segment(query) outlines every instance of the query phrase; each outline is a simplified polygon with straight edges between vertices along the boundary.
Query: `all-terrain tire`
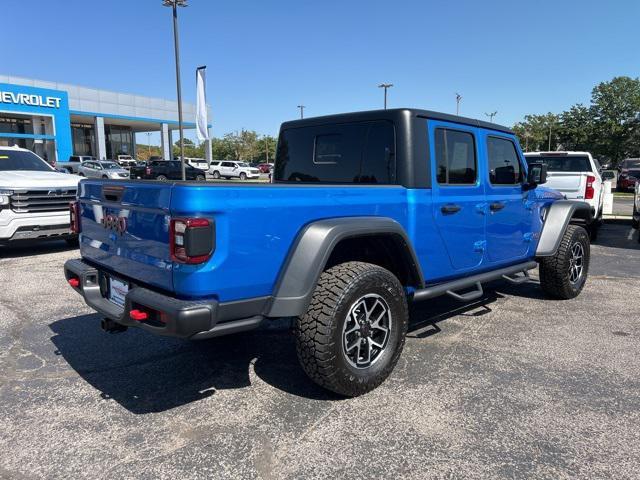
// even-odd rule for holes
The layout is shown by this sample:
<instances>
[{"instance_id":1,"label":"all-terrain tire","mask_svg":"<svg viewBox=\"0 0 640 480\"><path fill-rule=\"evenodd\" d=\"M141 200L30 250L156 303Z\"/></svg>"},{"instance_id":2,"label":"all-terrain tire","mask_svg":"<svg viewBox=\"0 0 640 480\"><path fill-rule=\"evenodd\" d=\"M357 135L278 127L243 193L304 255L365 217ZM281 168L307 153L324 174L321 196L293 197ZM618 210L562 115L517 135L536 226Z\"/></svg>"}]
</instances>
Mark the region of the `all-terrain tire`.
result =
<instances>
[{"instance_id":1,"label":"all-terrain tire","mask_svg":"<svg viewBox=\"0 0 640 480\"><path fill-rule=\"evenodd\" d=\"M376 265L362 262L347 262L330 268L322 273L306 313L297 319L295 329L298 358L304 370L313 381L323 387L341 395L352 397L364 394L376 388L389 376L396 364L402 351L408 326L408 310L405 292L399 280L389 271ZM355 324L356 313L363 298L369 303L368 309L365 303L366 318L381 315L375 308L387 308L389 321L385 347L379 350L374 360L358 367L344 350L347 328L346 322ZM361 322L361 329L353 334L359 336L364 345L373 330L363 330ZM376 350L369 343L369 358L373 360ZM360 350L358 346L355 363L359 362ZM372 306L380 297L384 301Z\"/></svg>"},{"instance_id":2,"label":"all-terrain tire","mask_svg":"<svg viewBox=\"0 0 640 480\"><path fill-rule=\"evenodd\" d=\"M590 259L590 249L589 236L583 227L576 225L568 225L555 256L542 258L539 265L541 287L548 296L560 299L569 299L577 297L585 285L588 274ZM573 252L582 250L582 267L579 275L572 279L572 270L574 273L577 260Z\"/></svg>"}]
</instances>

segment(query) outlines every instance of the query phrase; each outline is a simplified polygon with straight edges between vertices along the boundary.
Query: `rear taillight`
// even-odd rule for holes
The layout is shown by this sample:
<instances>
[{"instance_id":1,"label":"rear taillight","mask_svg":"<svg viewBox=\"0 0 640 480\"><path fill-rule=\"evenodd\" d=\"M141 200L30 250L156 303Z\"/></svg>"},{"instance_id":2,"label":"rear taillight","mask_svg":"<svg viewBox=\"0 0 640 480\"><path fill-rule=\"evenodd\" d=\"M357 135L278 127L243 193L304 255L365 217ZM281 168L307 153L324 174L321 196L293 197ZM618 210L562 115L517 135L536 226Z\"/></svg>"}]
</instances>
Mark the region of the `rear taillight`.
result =
<instances>
[{"instance_id":1,"label":"rear taillight","mask_svg":"<svg viewBox=\"0 0 640 480\"><path fill-rule=\"evenodd\" d=\"M146 175L150 175L151 173L151 169L150 167L146 167L145 169Z\"/></svg>"},{"instance_id":2,"label":"rear taillight","mask_svg":"<svg viewBox=\"0 0 640 480\"><path fill-rule=\"evenodd\" d=\"M69 204L70 214L70 231L75 234L79 234L81 229L80 222L80 205L78 201L74 201Z\"/></svg>"},{"instance_id":3,"label":"rear taillight","mask_svg":"<svg viewBox=\"0 0 640 480\"><path fill-rule=\"evenodd\" d=\"M170 251L172 260L180 263L193 264L198 264L203 263L209 259L215 247L215 226L213 222L204 218L176 218L171 220L169 233L170 237Z\"/></svg>"},{"instance_id":4,"label":"rear taillight","mask_svg":"<svg viewBox=\"0 0 640 480\"><path fill-rule=\"evenodd\" d=\"M587 180L585 190L585 199L593 199L595 191L594 190L593 185L596 180L597 179L593 176L589 175L588 177L587 175Z\"/></svg>"}]
</instances>

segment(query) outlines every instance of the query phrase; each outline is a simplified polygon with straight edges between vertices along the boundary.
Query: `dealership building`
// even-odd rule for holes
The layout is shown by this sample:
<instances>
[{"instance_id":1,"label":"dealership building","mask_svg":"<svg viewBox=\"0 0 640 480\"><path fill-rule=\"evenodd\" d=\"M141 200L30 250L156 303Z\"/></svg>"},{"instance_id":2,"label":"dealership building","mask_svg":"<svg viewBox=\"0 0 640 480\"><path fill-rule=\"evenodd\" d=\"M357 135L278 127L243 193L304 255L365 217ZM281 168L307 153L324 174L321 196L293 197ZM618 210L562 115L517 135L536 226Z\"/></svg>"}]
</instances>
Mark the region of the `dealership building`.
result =
<instances>
[{"instance_id":1,"label":"dealership building","mask_svg":"<svg viewBox=\"0 0 640 480\"><path fill-rule=\"evenodd\" d=\"M0 146L16 145L33 151L49 161L67 161L71 155L90 155L100 159L112 159L119 155L129 155L136 157L136 132L160 132L162 152L165 159L170 159L174 133L178 128L178 107L175 101L96 89L63 83L44 81L12 76L0 75ZM196 108L194 104L183 103L184 129L195 129ZM210 162L211 148L207 140L205 151ZM208 118L212 118L209 111Z\"/></svg>"}]
</instances>

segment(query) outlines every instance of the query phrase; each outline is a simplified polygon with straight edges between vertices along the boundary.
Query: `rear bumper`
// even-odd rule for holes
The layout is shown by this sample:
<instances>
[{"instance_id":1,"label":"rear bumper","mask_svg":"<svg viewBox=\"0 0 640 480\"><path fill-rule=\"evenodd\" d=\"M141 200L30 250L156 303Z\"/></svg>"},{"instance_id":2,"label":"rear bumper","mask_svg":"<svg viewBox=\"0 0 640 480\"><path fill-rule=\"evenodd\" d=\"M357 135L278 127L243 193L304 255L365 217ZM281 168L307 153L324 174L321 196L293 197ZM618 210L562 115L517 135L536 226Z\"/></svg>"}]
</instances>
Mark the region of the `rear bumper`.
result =
<instances>
[{"instance_id":1,"label":"rear bumper","mask_svg":"<svg viewBox=\"0 0 640 480\"><path fill-rule=\"evenodd\" d=\"M264 319L262 312L268 299L261 298L223 304L214 299L203 301L182 300L139 286L132 284L125 298L124 309L108 300L105 295L103 277L105 273L80 259L73 259L65 262L64 270L67 281L73 278L79 279L79 285L73 288L82 296L88 305L102 315L122 325L141 328L155 334L182 338L203 339L249 330L259 327ZM142 310L150 314L150 319L143 321L133 320L130 316L131 310Z\"/></svg>"}]
</instances>

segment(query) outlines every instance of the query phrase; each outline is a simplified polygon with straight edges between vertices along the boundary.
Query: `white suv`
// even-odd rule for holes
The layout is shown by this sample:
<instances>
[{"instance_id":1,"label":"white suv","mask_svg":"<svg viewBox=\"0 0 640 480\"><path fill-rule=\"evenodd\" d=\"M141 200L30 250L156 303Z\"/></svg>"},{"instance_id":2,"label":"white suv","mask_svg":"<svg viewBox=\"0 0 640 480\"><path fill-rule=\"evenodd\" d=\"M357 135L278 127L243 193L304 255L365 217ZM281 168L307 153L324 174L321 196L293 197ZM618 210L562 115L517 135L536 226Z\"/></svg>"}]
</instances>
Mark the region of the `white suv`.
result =
<instances>
[{"instance_id":1,"label":"white suv","mask_svg":"<svg viewBox=\"0 0 640 480\"><path fill-rule=\"evenodd\" d=\"M260 170L251 166L245 162L231 161L212 161L209 170L209 172L215 180L222 177L227 179L234 178L238 178L242 180L260 178Z\"/></svg>"},{"instance_id":2,"label":"white suv","mask_svg":"<svg viewBox=\"0 0 640 480\"><path fill-rule=\"evenodd\" d=\"M76 238L70 231L70 216L69 203L75 200L80 176L58 172L42 159L30 150L14 147L0 147L0 244L6 244L16 240L64 238L70 241Z\"/></svg>"}]
</instances>

